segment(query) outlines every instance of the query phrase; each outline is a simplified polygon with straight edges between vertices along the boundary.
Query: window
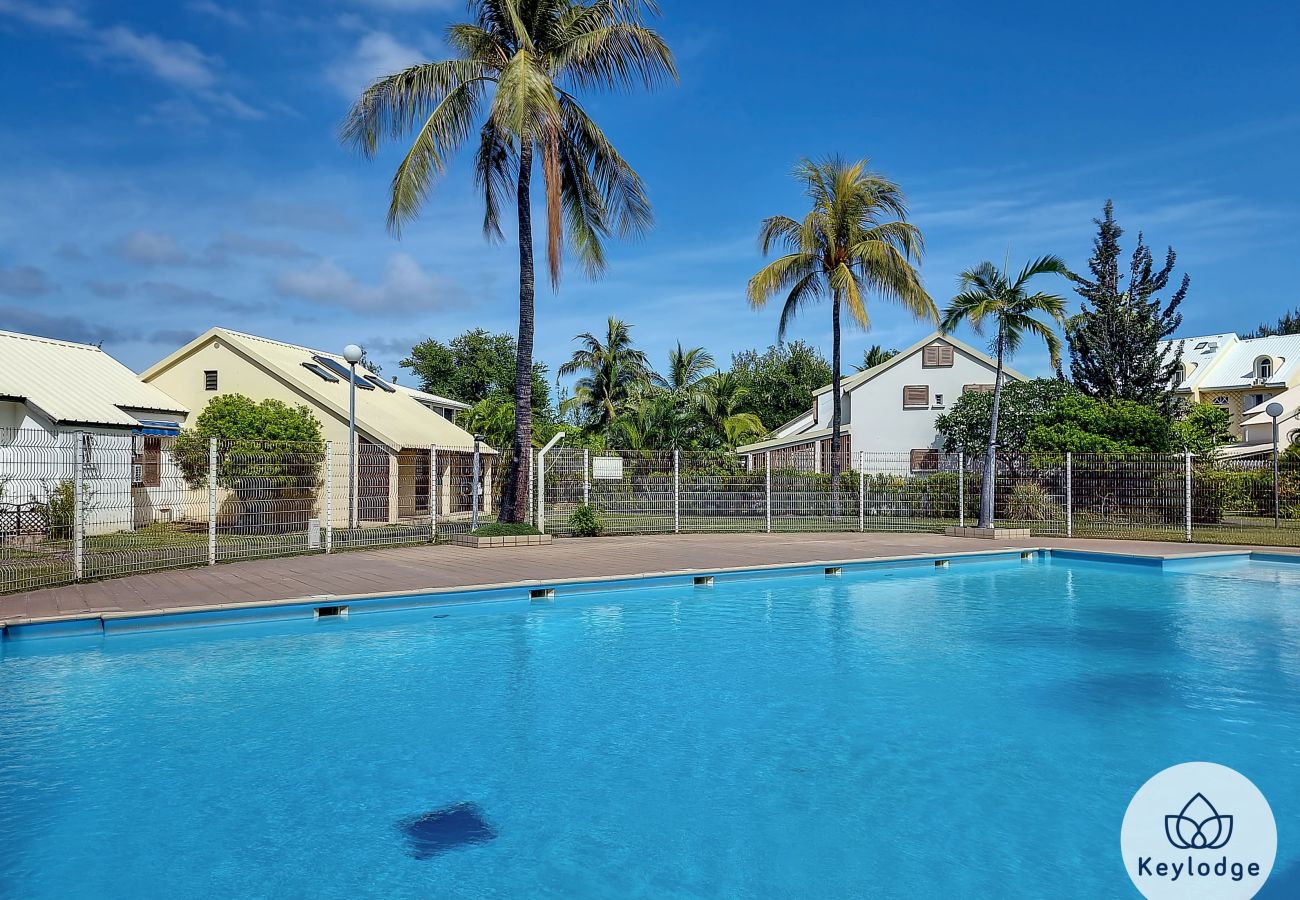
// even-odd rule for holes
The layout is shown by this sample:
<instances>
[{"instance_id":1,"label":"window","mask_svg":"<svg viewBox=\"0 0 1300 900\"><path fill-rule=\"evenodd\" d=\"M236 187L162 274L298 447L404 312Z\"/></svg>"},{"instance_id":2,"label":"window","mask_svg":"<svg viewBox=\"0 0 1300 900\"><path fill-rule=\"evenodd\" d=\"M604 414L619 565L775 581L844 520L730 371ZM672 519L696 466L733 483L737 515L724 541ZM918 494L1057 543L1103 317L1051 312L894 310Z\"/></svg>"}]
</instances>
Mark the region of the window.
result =
<instances>
[{"instance_id":1,"label":"window","mask_svg":"<svg viewBox=\"0 0 1300 900\"><path fill-rule=\"evenodd\" d=\"M1248 409L1264 404L1268 398L1265 394L1254 394L1250 396L1250 401L1247 407Z\"/></svg>"},{"instance_id":2,"label":"window","mask_svg":"<svg viewBox=\"0 0 1300 900\"><path fill-rule=\"evenodd\" d=\"M993 392L995 386L992 384L967 384L963 386L963 393L989 393Z\"/></svg>"},{"instance_id":3,"label":"window","mask_svg":"<svg viewBox=\"0 0 1300 900\"><path fill-rule=\"evenodd\" d=\"M137 436L137 449L133 459L133 487L159 487L161 471L161 438L157 436L146 436L141 437Z\"/></svg>"},{"instance_id":4,"label":"window","mask_svg":"<svg viewBox=\"0 0 1300 900\"><path fill-rule=\"evenodd\" d=\"M913 449L911 453L910 467L913 472L924 471L937 471L939 467L939 455L937 450L931 449Z\"/></svg>"},{"instance_id":5,"label":"window","mask_svg":"<svg viewBox=\"0 0 1300 900\"><path fill-rule=\"evenodd\" d=\"M301 365L309 371L326 381L332 383L339 383L340 379L313 362L303 362Z\"/></svg>"},{"instance_id":6,"label":"window","mask_svg":"<svg viewBox=\"0 0 1300 900\"><path fill-rule=\"evenodd\" d=\"M396 388L374 375L365 375L364 379L387 393L396 393Z\"/></svg>"},{"instance_id":7,"label":"window","mask_svg":"<svg viewBox=\"0 0 1300 900\"><path fill-rule=\"evenodd\" d=\"M908 385L903 388L903 404L904 408L925 408L929 406L929 385Z\"/></svg>"},{"instance_id":8,"label":"window","mask_svg":"<svg viewBox=\"0 0 1300 900\"><path fill-rule=\"evenodd\" d=\"M218 370L206 370L204 373L204 378L205 390L214 392L218 390Z\"/></svg>"},{"instance_id":9,"label":"window","mask_svg":"<svg viewBox=\"0 0 1300 900\"><path fill-rule=\"evenodd\" d=\"M953 346L942 343L934 343L923 348L923 368L953 367L954 363Z\"/></svg>"},{"instance_id":10,"label":"window","mask_svg":"<svg viewBox=\"0 0 1300 900\"><path fill-rule=\"evenodd\" d=\"M1262 379L1268 379L1272 377L1273 373L1273 363L1271 358L1267 357L1260 357L1256 363L1256 377Z\"/></svg>"}]
</instances>

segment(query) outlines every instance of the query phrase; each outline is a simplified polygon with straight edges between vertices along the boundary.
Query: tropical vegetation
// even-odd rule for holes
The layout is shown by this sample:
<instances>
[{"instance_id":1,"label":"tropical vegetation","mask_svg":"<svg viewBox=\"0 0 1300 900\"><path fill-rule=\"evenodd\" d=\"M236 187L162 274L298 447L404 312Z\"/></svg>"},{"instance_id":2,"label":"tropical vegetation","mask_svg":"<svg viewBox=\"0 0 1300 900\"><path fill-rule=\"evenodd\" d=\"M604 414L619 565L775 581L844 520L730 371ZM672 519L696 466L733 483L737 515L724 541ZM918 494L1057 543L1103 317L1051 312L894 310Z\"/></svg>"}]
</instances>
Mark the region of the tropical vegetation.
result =
<instances>
[{"instance_id":1,"label":"tropical vegetation","mask_svg":"<svg viewBox=\"0 0 1300 900\"><path fill-rule=\"evenodd\" d=\"M519 309L514 394L515 423L510 466L500 505L503 520L522 521L530 477L535 299L532 206L534 161L539 159L545 208L546 256L551 285L558 288L567 244L589 277L599 275L606 266L604 243L610 236L634 236L648 231L653 218L641 179L583 107L575 91L653 87L676 74L672 55L664 40L644 23L644 13L657 11L650 0L470 0L471 21L449 26L445 36L453 58L418 64L373 82L353 105L341 128L342 142L373 158L383 141L410 141L392 180L387 224L395 234L415 218L453 155L477 131L473 176L484 201L483 231L490 239L503 240L502 207L514 200L519 252Z\"/></svg>"}]
</instances>

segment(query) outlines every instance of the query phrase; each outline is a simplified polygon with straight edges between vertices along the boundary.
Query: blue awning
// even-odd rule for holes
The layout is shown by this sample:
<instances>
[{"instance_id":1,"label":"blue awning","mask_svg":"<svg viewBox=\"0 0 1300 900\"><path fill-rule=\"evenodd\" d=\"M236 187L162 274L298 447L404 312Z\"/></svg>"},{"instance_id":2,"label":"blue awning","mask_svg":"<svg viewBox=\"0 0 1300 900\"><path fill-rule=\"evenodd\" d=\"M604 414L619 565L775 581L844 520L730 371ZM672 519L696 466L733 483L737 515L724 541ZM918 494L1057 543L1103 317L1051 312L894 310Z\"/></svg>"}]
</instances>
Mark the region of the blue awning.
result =
<instances>
[{"instance_id":1,"label":"blue awning","mask_svg":"<svg viewBox=\"0 0 1300 900\"><path fill-rule=\"evenodd\" d=\"M172 436L178 435L181 427L179 423L151 420L139 420L139 427L132 429L133 433L149 435Z\"/></svg>"}]
</instances>

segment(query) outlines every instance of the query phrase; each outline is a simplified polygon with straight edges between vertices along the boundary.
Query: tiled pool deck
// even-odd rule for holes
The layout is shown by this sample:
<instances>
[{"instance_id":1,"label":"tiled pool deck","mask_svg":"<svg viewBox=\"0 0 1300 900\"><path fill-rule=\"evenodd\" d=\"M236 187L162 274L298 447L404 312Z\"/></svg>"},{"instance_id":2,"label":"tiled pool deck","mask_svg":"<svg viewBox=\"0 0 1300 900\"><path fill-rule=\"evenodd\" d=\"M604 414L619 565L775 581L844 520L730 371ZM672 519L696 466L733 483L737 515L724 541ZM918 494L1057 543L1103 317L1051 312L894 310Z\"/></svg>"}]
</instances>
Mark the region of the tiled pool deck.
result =
<instances>
[{"instance_id":1,"label":"tiled pool deck","mask_svg":"<svg viewBox=\"0 0 1300 900\"><path fill-rule=\"evenodd\" d=\"M79 618L107 613L137 613L214 608L236 604L266 604L325 595L352 596L394 592L407 593L542 581L623 577L664 573L780 565L835 563L922 555L1037 548L1072 549L1158 558L1258 550L1300 557L1300 550L1198 544L1076 539L1032 539L1028 541L982 541L930 534L830 533L793 535L740 534L647 536L560 540L551 545L497 549L476 549L448 545L411 547L232 563L211 567L160 572L0 597L0 623L17 624L33 621Z\"/></svg>"}]
</instances>

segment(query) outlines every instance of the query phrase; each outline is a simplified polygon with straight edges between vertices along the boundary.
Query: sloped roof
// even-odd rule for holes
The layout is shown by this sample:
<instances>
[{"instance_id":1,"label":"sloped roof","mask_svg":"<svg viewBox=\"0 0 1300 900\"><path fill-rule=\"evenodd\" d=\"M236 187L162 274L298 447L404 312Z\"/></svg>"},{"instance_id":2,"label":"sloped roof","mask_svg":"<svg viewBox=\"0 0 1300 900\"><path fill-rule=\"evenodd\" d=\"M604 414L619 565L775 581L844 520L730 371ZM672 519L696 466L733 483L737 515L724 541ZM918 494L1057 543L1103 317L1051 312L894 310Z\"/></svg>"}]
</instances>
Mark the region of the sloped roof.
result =
<instances>
[{"instance_id":1,"label":"sloped roof","mask_svg":"<svg viewBox=\"0 0 1300 900\"><path fill-rule=\"evenodd\" d=\"M269 372L300 394L310 403L346 422L348 418L349 391L346 379L331 382L321 378L302 365L314 356L331 359L346 368L349 363L340 355L217 327L211 329L144 372L141 377L147 380L170 368L207 342L217 339ZM448 448L467 448L473 445L473 436L418 401L407 390L397 389L390 393L379 388L356 391L356 413L358 430L394 451L406 448L423 448L433 444ZM373 375L361 367L357 367L358 376ZM492 448L482 445L483 452L494 453Z\"/></svg>"},{"instance_id":2,"label":"sloped roof","mask_svg":"<svg viewBox=\"0 0 1300 900\"><path fill-rule=\"evenodd\" d=\"M1300 371L1300 335L1281 335L1239 341L1232 345L1221 359L1199 384L1200 389L1227 389L1251 386L1255 376L1255 363L1261 357L1270 357L1273 361L1273 373L1266 381L1269 385L1286 384Z\"/></svg>"},{"instance_id":3,"label":"sloped roof","mask_svg":"<svg viewBox=\"0 0 1300 900\"><path fill-rule=\"evenodd\" d=\"M20 399L53 421L63 423L133 427L141 424L126 409L186 415L188 409L156 387L144 383L128 368L95 346L4 331L0 331L0 396Z\"/></svg>"},{"instance_id":4,"label":"sloped roof","mask_svg":"<svg viewBox=\"0 0 1300 900\"><path fill-rule=\"evenodd\" d=\"M470 404L444 397L396 383L392 383L394 387L409 394L418 400L454 410L467 410L471 408Z\"/></svg>"},{"instance_id":5,"label":"sloped roof","mask_svg":"<svg viewBox=\"0 0 1300 900\"><path fill-rule=\"evenodd\" d=\"M912 356L937 340L946 342L962 352L983 362L996 370L996 359L942 331L935 331L913 345L901 351L882 364L869 368L849 377L841 378L841 391L850 391L871 380ZM1011 368L1004 366L1004 374L1009 378L1020 381L1028 380L1026 376ZM828 384L813 391L814 397L830 391L832 386Z\"/></svg>"},{"instance_id":6,"label":"sloped roof","mask_svg":"<svg viewBox=\"0 0 1300 900\"><path fill-rule=\"evenodd\" d=\"M1181 380L1175 386L1174 390L1189 390L1204 381L1211 369L1228 355L1232 347L1240 341L1235 332L1170 339L1159 344L1161 355L1167 357L1178 345L1182 344L1182 354L1181 361L1184 367Z\"/></svg>"}]
</instances>

